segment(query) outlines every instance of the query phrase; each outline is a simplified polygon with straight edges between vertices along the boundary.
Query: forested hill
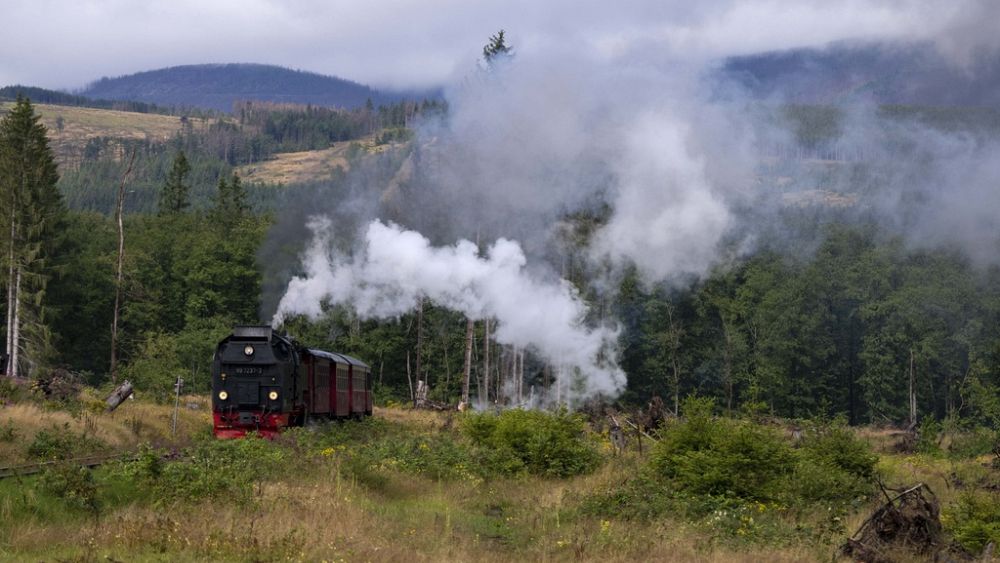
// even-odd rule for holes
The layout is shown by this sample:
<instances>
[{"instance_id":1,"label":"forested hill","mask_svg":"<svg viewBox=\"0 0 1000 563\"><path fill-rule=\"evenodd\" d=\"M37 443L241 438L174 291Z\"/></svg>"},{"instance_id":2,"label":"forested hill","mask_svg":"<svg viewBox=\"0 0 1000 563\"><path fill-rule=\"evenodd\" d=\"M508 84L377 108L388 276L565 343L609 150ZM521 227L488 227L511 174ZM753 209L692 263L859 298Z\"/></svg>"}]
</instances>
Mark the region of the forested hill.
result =
<instances>
[{"instance_id":1,"label":"forested hill","mask_svg":"<svg viewBox=\"0 0 1000 563\"><path fill-rule=\"evenodd\" d=\"M349 80L275 66L258 64L204 64L171 67L112 78L105 77L90 85L79 94L84 96L112 100L130 100L168 106L178 106L231 111L236 100L254 100L319 106L352 108L363 106L369 98L377 105L395 97Z\"/></svg>"},{"instance_id":2,"label":"forested hill","mask_svg":"<svg viewBox=\"0 0 1000 563\"><path fill-rule=\"evenodd\" d=\"M866 100L881 104L899 104L923 106L961 106L1000 107L1000 60L984 56L973 57L963 65L955 65L929 44L891 45L872 44L836 44L823 49L801 49L757 54L727 59L721 69L721 73L742 86L751 96L808 104L827 104L847 101Z\"/></svg>"}]
</instances>

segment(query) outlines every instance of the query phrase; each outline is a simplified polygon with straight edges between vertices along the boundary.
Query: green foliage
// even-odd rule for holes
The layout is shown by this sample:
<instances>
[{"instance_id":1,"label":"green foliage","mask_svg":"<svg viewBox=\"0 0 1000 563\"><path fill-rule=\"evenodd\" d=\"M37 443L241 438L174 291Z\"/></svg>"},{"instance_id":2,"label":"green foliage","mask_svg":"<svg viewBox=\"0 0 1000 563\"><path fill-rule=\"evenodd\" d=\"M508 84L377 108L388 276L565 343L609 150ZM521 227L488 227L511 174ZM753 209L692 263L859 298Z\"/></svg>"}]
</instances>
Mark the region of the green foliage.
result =
<instances>
[{"instance_id":1,"label":"green foliage","mask_svg":"<svg viewBox=\"0 0 1000 563\"><path fill-rule=\"evenodd\" d=\"M921 422L918 429L916 449L919 453L934 455L940 454L942 450L940 445L942 429L941 423L930 417L926 417Z\"/></svg>"},{"instance_id":2,"label":"green foliage","mask_svg":"<svg viewBox=\"0 0 1000 563\"><path fill-rule=\"evenodd\" d=\"M533 474L554 477L566 477L590 472L598 465L600 458L595 446L585 433L585 423L579 415L561 411L550 413L532 410L510 409L496 415L488 413L471 413L462 420L463 432L474 445L490 449L492 453L485 461L497 472L510 474L526 471Z\"/></svg>"},{"instance_id":3,"label":"green foliage","mask_svg":"<svg viewBox=\"0 0 1000 563\"><path fill-rule=\"evenodd\" d=\"M981 553L987 543L1000 544L1000 495L993 493L984 493L968 492L962 494L956 504L946 509L942 519L946 528L960 545L975 554Z\"/></svg>"},{"instance_id":4,"label":"green foliage","mask_svg":"<svg viewBox=\"0 0 1000 563\"><path fill-rule=\"evenodd\" d=\"M836 423L828 427L816 427L806 432L797 451L798 462L788 485L791 498L788 503L813 503L821 501L829 503L856 503L865 499L872 493L878 459L866 442L858 438L844 424Z\"/></svg>"},{"instance_id":5,"label":"green foliage","mask_svg":"<svg viewBox=\"0 0 1000 563\"><path fill-rule=\"evenodd\" d=\"M169 463L163 463L160 459L160 453L151 449L144 449L135 460L127 463L123 471L148 484L154 501L160 504L167 504L183 501L193 501L207 498L245 504L253 500L256 486L261 482L276 475L285 467L288 460L288 451L264 439L249 437L241 440L217 440L210 438L202 441L186 451L186 458Z\"/></svg>"},{"instance_id":6,"label":"green foliage","mask_svg":"<svg viewBox=\"0 0 1000 563\"><path fill-rule=\"evenodd\" d=\"M660 438L651 455L651 466L663 477L671 480L677 487L695 494L726 496L751 500L770 501L781 496L786 479L795 469L795 457L791 449L776 432L766 427L743 421L711 417L703 401L689 400L684 404L684 418L661 429Z\"/></svg>"},{"instance_id":7,"label":"green foliage","mask_svg":"<svg viewBox=\"0 0 1000 563\"><path fill-rule=\"evenodd\" d=\"M86 467L69 463L60 463L43 471L40 480L41 489L64 501L70 506L96 514L100 512L99 489L90 469Z\"/></svg>"},{"instance_id":8,"label":"green foliage","mask_svg":"<svg viewBox=\"0 0 1000 563\"><path fill-rule=\"evenodd\" d=\"M815 464L835 470L839 470L859 479L870 481L874 478L878 457L871 449L869 444L855 435L842 421L836 421L829 425L819 424L806 431L800 444L801 457Z\"/></svg>"},{"instance_id":9,"label":"green foliage","mask_svg":"<svg viewBox=\"0 0 1000 563\"><path fill-rule=\"evenodd\" d=\"M160 401L167 400L174 395L174 384L178 377L185 379L184 391L189 392L204 392L210 388L210 370L212 357L215 347L232 329L232 322L223 318L210 318L199 321L193 321L189 326L177 333L147 333L145 340L129 363L123 370L123 376L131 381L138 393L145 393Z\"/></svg>"},{"instance_id":10,"label":"green foliage","mask_svg":"<svg viewBox=\"0 0 1000 563\"><path fill-rule=\"evenodd\" d=\"M13 421L9 420L0 426L0 442L11 443L17 439L18 433Z\"/></svg>"},{"instance_id":11,"label":"green foliage","mask_svg":"<svg viewBox=\"0 0 1000 563\"><path fill-rule=\"evenodd\" d=\"M410 141L414 136L413 130L403 127L387 128L375 136L375 145L381 145L393 143L398 143Z\"/></svg>"},{"instance_id":12,"label":"green foliage","mask_svg":"<svg viewBox=\"0 0 1000 563\"><path fill-rule=\"evenodd\" d=\"M711 403L703 399L688 399L683 407L684 418L670 424L661 430L661 438L651 454L650 466L656 476L674 488L695 495L731 498L762 502L780 502L791 505L824 500L848 502L871 492L877 459L867 444L856 438L842 423L806 432L799 449L795 449L776 431L764 425L747 421L712 417Z\"/></svg>"},{"instance_id":13,"label":"green foliage","mask_svg":"<svg viewBox=\"0 0 1000 563\"><path fill-rule=\"evenodd\" d=\"M105 445L97 439L84 435L77 435L70 430L69 423L60 426L54 426L38 431L32 440L27 446L26 453L33 458L43 460L62 460L93 453Z\"/></svg>"},{"instance_id":14,"label":"green foliage","mask_svg":"<svg viewBox=\"0 0 1000 563\"><path fill-rule=\"evenodd\" d=\"M190 205L190 193L191 189L188 183L188 175L191 171L191 167L183 151L178 151L174 158L172 166L166 182L161 192L158 210L161 215L177 214L186 210Z\"/></svg>"},{"instance_id":15,"label":"green foliage","mask_svg":"<svg viewBox=\"0 0 1000 563\"><path fill-rule=\"evenodd\" d=\"M948 456L954 459L970 459L991 453L1000 443L1000 432L989 428L977 427L970 430L958 433L953 436L948 448Z\"/></svg>"},{"instance_id":16,"label":"green foliage","mask_svg":"<svg viewBox=\"0 0 1000 563\"><path fill-rule=\"evenodd\" d=\"M0 122L0 239L8 277L4 284L13 289L8 294L7 311L17 304L17 341L11 345L24 354L13 367L13 375L26 375L20 368L30 365L48 365L54 354L54 343L49 322L47 293L49 281L58 269L66 207L56 185L58 178L57 167L47 139L47 131L29 100L19 96L13 108Z\"/></svg>"}]
</instances>

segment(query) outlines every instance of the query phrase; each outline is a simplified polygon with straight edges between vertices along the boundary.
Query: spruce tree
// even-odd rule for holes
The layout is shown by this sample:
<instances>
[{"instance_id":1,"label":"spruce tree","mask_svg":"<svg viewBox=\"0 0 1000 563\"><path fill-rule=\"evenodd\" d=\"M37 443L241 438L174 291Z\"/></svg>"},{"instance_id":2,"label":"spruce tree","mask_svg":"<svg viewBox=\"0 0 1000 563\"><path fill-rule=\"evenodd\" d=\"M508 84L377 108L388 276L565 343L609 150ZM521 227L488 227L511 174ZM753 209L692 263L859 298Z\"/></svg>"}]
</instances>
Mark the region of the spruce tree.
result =
<instances>
[{"instance_id":1,"label":"spruce tree","mask_svg":"<svg viewBox=\"0 0 1000 563\"><path fill-rule=\"evenodd\" d=\"M513 56L512 47L506 44L505 35L505 31L501 29L499 32L491 36L488 43L483 48L483 55L486 65L491 68L497 60L502 60Z\"/></svg>"},{"instance_id":2,"label":"spruce tree","mask_svg":"<svg viewBox=\"0 0 1000 563\"><path fill-rule=\"evenodd\" d=\"M175 157L165 185L160 195L159 210L159 215L173 215L183 213L190 205L190 187L187 183L187 177L191 169L190 165L183 151L179 151Z\"/></svg>"},{"instance_id":3,"label":"spruce tree","mask_svg":"<svg viewBox=\"0 0 1000 563\"><path fill-rule=\"evenodd\" d=\"M246 203L246 193L239 176L235 172L227 183L225 177L220 177L217 187L215 206L211 214L213 222L227 229L231 228L239 222L248 212L248 207Z\"/></svg>"},{"instance_id":4,"label":"spruce tree","mask_svg":"<svg viewBox=\"0 0 1000 563\"><path fill-rule=\"evenodd\" d=\"M18 96L15 106L0 122L0 219L5 252L7 287L6 373L12 376L22 375L22 366L37 365L46 361L51 351L50 331L46 324L45 294L48 282L55 271L54 259L58 252L59 239L65 217L65 207L60 193L56 187L58 171L46 134L46 130L28 99Z\"/></svg>"}]
</instances>

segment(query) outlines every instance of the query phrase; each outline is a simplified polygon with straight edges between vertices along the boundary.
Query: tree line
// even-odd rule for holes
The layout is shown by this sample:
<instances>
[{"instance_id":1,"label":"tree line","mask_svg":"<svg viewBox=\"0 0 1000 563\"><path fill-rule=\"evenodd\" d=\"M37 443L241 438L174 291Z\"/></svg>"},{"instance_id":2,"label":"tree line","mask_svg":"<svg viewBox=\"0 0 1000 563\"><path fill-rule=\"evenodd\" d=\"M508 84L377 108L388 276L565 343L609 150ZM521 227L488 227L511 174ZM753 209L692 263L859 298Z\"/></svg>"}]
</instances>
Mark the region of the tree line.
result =
<instances>
[{"instance_id":1,"label":"tree line","mask_svg":"<svg viewBox=\"0 0 1000 563\"><path fill-rule=\"evenodd\" d=\"M211 203L201 210L191 207L192 168L182 150L176 153L160 193L156 213L137 213L123 216L124 246L121 278L116 276L119 247L115 219L104 214L69 209L57 187L58 173L44 128L28 99L20 98L0 123L0 189L3 215L4 283L8 295L2 309L7 320L4 371L10 376L41 377L52 368L64 366L97 384L110 379L112 319L117 288L123 298L118 341L123 376L130 377L151 393L163 392L178 375L204 370L204 358L210 355L213 343L236 323L256 322L260 291L260 275L256 266L256 252L270 219L251 213L239 176L219 177Z\"/></svg>"}]
</instances>

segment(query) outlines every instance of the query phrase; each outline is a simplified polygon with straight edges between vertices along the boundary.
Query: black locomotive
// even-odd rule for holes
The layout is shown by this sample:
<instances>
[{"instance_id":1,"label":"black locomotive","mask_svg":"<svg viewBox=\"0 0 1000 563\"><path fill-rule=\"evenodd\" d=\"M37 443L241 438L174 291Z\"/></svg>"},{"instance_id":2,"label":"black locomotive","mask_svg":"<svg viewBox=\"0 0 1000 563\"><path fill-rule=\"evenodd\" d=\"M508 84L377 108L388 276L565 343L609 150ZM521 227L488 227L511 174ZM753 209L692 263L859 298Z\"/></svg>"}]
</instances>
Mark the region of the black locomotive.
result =
<instances>
[{"instance_id":1,"label":"black locomotive","mask_svg":"<svg viewBox=\"0 0 1000 563\"><path fill-rule=\"evenodd\" d=\"M256 432L265 437L272 437L288 426L302 426L308 419L359 418L372 414L372 397L371 372L368 365L350 356L302 347L293 340L274 331L268 326L236 326L232 334L219 343L214 358L212 370L212 384L214 435L220 438L244 437L248 432Z\"/></svg>"}]
</instances>

